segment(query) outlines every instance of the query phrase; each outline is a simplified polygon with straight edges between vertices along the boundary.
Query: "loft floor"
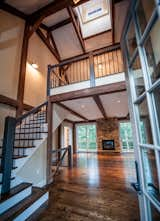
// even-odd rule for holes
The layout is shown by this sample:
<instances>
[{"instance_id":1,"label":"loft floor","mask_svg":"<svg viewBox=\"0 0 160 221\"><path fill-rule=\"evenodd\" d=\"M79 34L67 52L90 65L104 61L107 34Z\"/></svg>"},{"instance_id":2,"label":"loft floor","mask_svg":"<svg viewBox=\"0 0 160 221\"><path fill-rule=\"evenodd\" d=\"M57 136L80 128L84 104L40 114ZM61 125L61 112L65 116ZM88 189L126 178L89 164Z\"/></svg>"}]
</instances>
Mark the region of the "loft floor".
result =
<instances>
[{"instance_id":1,"label":"loft floor","mask_svg":"<svg viewBox=\"0 0 160 221\"><path fill-rule=\"evenodd\" d=\"M37 219L40 221L110 221L139 221L138 203L137 196L130 186L130 182L135 181L134 164L134 157L132 153L116 154L79 153L79 154L74 155L74 166L70 171L64 168L57 177L55 184L51 184L49 187L50 194L49 205L45 212Z\"/></svg>"}]
</instances>

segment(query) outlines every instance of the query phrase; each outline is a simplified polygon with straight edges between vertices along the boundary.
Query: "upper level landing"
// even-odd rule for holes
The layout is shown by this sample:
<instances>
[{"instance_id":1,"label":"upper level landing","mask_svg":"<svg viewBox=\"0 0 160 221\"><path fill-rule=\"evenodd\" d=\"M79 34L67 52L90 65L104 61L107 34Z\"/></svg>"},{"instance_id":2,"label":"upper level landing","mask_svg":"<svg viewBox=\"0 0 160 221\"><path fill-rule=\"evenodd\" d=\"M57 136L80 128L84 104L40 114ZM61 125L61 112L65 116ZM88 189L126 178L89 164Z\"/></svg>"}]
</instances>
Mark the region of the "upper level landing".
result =
<instances>
[{"instance_id":1,"label":"upper level landing","mask_svg":"<svg viewBox=\"0 0 160 221\"><path fill-rule=\"evenodd\" d=\"M58 64L53 66L49 65L48 68L48 77L47 90L48 96L52 96L64 93L85 89L106 85L110 85L124 83L125 79L123 63L121 51L119 44L113 46L107 47L97 51L80 56L69 59Z\"/></svg>"}]
</instances>

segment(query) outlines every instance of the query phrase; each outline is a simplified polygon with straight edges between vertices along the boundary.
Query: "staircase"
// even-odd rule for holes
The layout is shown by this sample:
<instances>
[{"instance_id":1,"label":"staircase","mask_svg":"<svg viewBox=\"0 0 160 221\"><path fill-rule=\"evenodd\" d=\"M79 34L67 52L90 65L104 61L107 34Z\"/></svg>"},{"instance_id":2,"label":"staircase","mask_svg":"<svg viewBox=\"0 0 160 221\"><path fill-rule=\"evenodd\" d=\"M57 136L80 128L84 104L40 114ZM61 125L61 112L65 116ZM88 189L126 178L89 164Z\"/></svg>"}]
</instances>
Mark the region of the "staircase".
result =
<instances>
[{"instance_id":1,"label":"staircase","mask_svg":"<svg viewBox=\"0 0 160 221\"><path fill-rule=\"evenodd\" d=\"M20 118L14 119L7 118L6 121L4 136L3 145L0 149L0 190L1 194L0 203L0 220L26 220L30 218L34 212L38 209L42 207L47 204L48 198L48 192L45 190L37 187L33 187L31 183L27 183L25 182L17 176L17 172L24 166L26 161L30 158L35 151L46 138L47 136L47 130L48 130L46 117L47 111L47 101L37 107L21 116Z\"/></svg>"}]
</instances>

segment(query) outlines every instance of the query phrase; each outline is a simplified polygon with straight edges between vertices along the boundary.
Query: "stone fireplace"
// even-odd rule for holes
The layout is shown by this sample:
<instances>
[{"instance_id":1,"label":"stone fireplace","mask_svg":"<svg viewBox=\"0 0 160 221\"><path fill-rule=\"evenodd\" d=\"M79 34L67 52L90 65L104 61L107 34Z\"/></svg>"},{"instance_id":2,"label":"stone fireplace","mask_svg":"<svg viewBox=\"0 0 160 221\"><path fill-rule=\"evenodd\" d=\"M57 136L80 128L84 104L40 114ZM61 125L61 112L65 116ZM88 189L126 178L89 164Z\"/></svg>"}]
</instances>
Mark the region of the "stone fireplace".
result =
<instances>
[{"instance_id":1,"label":"stone fireplace","mask_svg":"<svg viewBox=\"0 0 160 221\"><path fill-rule=\"evenodd\" d=\"M119 123L118 119L114 118L109 118L107 119L100 119L96 121L97 125L97 141L98 149L99 151L120 152L120 148L119 131ZM103 143L104 143L106 147L106 143L109 148L103 148ZM114 144L114 148L113 147ZM114 140L114 143L113 142Z\"/></svg>"}]
</instances>

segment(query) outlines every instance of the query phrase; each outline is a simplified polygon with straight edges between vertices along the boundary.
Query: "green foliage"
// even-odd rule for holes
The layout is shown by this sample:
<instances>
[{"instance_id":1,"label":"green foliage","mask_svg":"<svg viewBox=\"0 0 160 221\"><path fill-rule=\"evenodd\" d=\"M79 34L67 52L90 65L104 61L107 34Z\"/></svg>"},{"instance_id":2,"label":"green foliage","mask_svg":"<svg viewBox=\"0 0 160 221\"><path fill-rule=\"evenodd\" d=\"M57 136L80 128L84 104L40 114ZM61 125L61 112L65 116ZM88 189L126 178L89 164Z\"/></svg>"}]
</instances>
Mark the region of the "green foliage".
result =
<instances>
[{"instance_id":1,"label":"green foliage","mask_svg":"<svg viewBox=\"0 0 160 221\"><path fill-rule=\"evenodd\" d=\"M93 150L97 149L96 148L96 125L92 124L88 124L83 125L79 125L77 128L77 134L78 148L84 150L88 149Z\"/></svg>"}]
</instances>

